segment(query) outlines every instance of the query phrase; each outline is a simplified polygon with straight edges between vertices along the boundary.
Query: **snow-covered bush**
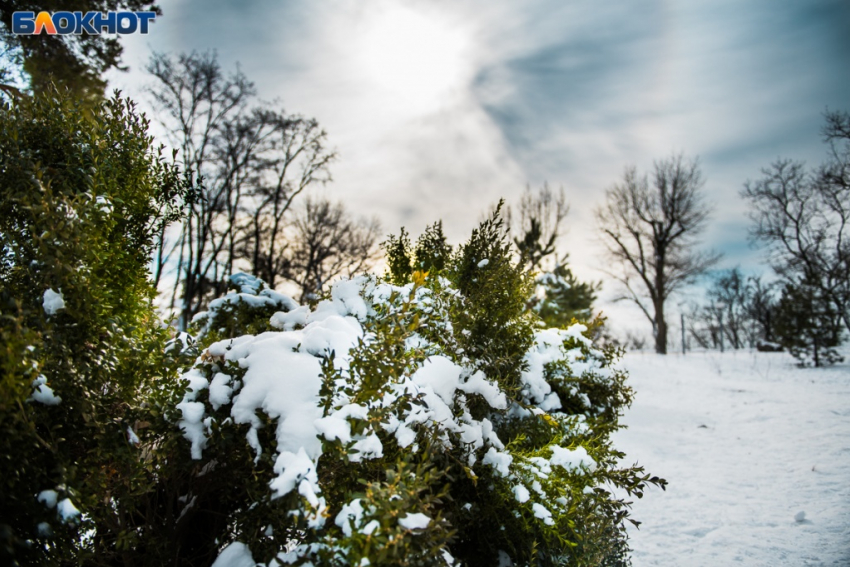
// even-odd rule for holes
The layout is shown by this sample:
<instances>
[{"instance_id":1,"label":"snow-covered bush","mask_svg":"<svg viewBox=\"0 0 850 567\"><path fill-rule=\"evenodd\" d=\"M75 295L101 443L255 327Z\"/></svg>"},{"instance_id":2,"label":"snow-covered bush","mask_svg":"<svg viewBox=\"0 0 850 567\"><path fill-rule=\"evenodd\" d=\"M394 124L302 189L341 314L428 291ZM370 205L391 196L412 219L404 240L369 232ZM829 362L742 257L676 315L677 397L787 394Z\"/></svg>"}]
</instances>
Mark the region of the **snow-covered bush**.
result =
<instances>
[{"instance_id":1,"label":"snow-covered bush","mask_svg":"<svg viewBox=\"0 0 850 567\"><path fill-rule=\"evenodd\" d=\"M611 495L615 486L639 496L647 482L664 484L637 468L622 469L609 437L631 395L613 350L596 348L585 325L541 330L537 314L528 309L534 279L513 261L497 216L483 224L453 253L436 226L417 242L415 258L385 279L367 276L337 282L327 298L302 306L244 273L231 278L235 292L216 300L194 322L195 339L183 334L169 341L151 306L155 291L146 268L155 239L192 193L176 168L161 159L131 103L117 98L87 111L54 93L0 107L0 499L0 563L15 565L309 565L545 565L624 564L627 504Z\"/></svg>"},{"instance_id":2,"label":"snow-covered bush","mask_svg":"<svg viewBox=\"0 0 850 567\"><path fill-rule=\"evenodd\" d=\"M184 451L196 463L185 485L178 521L192 531L198 553L220 552L216 565L541 565L611 565L627 563L624 527L628 505L611 494L614 486L640 496L647 482L665 484L638 468L618 469L619 454L608 439L631 395L613 349L596 349L586 326L539 330L535 314L525 308L534 283L512 260L497 215L482 224L454 254L439 245L443 259L429 259L431 271L405 270L387 279L365 276L336 282L329 296L312 306L299 306L244 273L232 278L236 291L213 303L195 322L198 360L184 375L185 392L172 415L186 440Z\"/></svg>"}]
</instances>

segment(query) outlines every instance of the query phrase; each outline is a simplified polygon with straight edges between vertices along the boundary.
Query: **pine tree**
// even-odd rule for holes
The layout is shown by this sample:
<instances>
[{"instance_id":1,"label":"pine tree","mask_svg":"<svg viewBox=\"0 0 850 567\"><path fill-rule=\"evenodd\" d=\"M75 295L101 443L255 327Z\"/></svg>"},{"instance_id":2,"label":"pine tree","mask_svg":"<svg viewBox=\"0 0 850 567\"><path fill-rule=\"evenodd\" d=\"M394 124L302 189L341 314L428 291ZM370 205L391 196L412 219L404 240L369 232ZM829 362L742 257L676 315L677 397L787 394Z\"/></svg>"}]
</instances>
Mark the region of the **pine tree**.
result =
<instances>
[{"instance_id":1,"label":"pine tree","mask_svg":"<svg viewBox=\"0 0 850 567\"><path fill-rule=\"evenodd\" d=\"M415 249L414 264L416 269L422 271L436 274L442 272L446 267L450 259L452 248L447 242L447 240L443 232L442 221L438 221L432 225L427 226L424 232L417 240Z\"/></svg>"},{"instance_id":2,"label":"pine tree","mask_svg":"<svg viewBox=\"0 0 850 567\"><path fill-rule=\"evenodd\" d=\"M399 236L389 235L386 241L380 244L384 249L387 257L388 271L387 277L393 283L397 285L403 285L408 282L413 271L412 262L413 261L411 247L410 239L404 227L401 227Z\"/></svg>"},{"instance_id":3,"label":"pine tree","mask_svg":"<svg viewBox=\"0 0 850 567\"><path fill-rule=\"evenodd\" d=\"M536 278L540 291L532 304L532 308L537 312L543 326L565 328L575 321L589 321L592 317L592 308L599 285L578 280L567 265L559 265L551 272L545 273Z\"/></svg>"},{"instance_id":4,"label":"pine tree","mask_svg":"<svg viewBox=\"0 0 850 567\"><path fill-rule=\"evenodd\" d=\"M823 293L821 287L814 285L810 282L804 281L797 284L785 284L775 315L775 331L780 343L804 366L812 363L816 368L844 360L834 349L841 344L843 330L840 317L836 309Z\"/></svg>"}]
</instances>

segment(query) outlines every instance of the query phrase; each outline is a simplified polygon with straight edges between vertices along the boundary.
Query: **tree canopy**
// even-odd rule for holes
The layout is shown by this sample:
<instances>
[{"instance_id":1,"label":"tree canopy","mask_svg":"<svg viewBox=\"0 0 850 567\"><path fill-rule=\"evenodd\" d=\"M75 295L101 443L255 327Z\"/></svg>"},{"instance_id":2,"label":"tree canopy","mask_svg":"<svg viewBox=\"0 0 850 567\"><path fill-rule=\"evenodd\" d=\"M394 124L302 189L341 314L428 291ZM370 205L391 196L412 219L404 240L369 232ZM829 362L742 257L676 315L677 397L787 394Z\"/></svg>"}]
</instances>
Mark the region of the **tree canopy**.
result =
<instances>
[{"instance_id":1,"label":"tree canopy","mask_svg":"<svg viewBox=\"0 0 850 567\"><path fill-rule=\"evenodd\" d=\"M40 1L18 0L8 0L0 4L0 35L6 51L6 60L10 61L29 78L29 87L34 93L47 92L51 85L69 89L77 99L96 101L103 98L106 84L103 74L113 68L122 69L121 58L123 48L118 37L88 34L49 35L44 33L37 35L12 35L12 14L17 11L68 11L97 12L130 10L134 11L149 10L160 12L155 3L145 0L44 0Z\"/></svg>"}]
</instances>

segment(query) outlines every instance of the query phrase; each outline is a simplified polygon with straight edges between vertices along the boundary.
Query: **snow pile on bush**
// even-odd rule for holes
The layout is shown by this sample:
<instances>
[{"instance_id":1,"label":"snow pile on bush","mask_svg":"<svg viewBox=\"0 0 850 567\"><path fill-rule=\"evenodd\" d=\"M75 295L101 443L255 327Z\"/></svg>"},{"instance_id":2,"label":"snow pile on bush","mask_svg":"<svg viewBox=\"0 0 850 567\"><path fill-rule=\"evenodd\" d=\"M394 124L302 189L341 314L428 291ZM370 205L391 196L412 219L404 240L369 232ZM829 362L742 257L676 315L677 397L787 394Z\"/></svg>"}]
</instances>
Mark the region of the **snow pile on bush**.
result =
<instances>
[{"instance_id":1,"label":"snow pile on bush","mask_svg":"<svg viewBox=\"0 0 850 567\"><path fill-rule=\"evenodd\" d=\"M277 309L263 332L212 341L185 377L188 388L179 405L180 423L194 459L210 462L203 470L206 475L226 456L218 446L237 430L251 451L255 468L268 459L267 493L254 506L284 507L290 526L267 525L261 544L235 532L242 558L249 548L271 564L365 564L395 553L454 565L453 548L461 539L456 532L477 513L510 510L510 520L488 519L516 532L487 535L496 552L523 559L528 552L519 545L526 538L561 541L557 554L566 558L580 543L571 541L585 526L572 526L580 514L599 515L595 501L619 508L600 485L611 480L611 453L604 439L612 424L591 424L588 418L601 410L575 415L563 413L559 392L582 396L591 407L587 393L577 391L589 376L613 390L623 390L621 373L611 370L612 354L593 349L584 325L535 332L522 362L519 381L508 385L488 376L481 361L471 359L463 345L470 333L454 333L450 312L463 301L445 278L424 279L399 287L368 276L337 282L328 298L309 308L263 288L263 283L241 273L233 278L240 291L215 301L208 312L196 318L207 332L220 324L222 308L265 309L271 300ZM406 483L413 486L402 498L400 487ZM396 508L393 500L407 500L403 509ZM237 553L231 546L219 558Z\"/></svg>"}]
</instances>

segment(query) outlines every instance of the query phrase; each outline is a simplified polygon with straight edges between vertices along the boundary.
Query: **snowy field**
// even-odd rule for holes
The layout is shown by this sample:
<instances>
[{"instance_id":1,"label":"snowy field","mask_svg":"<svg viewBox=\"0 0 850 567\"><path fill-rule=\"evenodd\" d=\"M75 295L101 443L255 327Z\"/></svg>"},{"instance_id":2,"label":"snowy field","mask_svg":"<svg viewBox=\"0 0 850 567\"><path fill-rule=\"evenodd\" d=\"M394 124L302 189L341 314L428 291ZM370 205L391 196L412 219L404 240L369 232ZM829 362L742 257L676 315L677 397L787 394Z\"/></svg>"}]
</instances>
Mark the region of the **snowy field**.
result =
<instances>
[{"instance_id":1,"label":"snowy field","mask_svg":"<svg viewBox=\"0 0 850 567\"><path fill-rule=\"evenodd\" d=\"M637 399L623 420L630 428L615 434L615 446L627 454L628 465L636 461L653 474L668 479L667 492L652 487L633 505L633 518L643 522L640 529L630 529L634 567L658 566L850 566L850 366L847 362L827 369L798 369L786 353L740 352L661 355L629 352L622 363L629 371Z\"/></svg>"}]
</instances>

